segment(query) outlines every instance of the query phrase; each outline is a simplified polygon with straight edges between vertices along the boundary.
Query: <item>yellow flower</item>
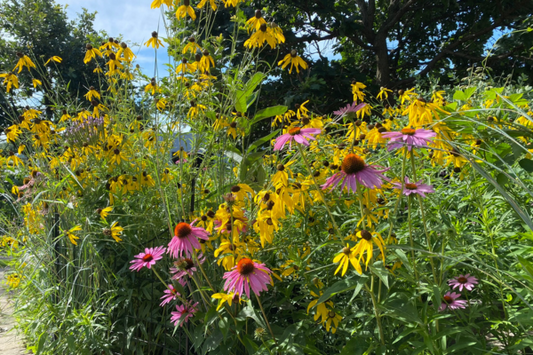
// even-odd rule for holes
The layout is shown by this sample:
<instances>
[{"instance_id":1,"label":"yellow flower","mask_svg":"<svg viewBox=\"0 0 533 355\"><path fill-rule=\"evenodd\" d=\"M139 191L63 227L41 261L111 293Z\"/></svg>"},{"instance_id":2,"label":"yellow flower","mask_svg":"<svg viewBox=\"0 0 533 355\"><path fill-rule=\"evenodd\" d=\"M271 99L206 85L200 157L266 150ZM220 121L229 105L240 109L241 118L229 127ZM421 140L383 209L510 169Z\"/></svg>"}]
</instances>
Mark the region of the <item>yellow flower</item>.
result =
<instances>
[{"instance_id":1,"label":"yellow flower","mask_svg":"<svg viewBox=\"0 0 533 355\"><path fill-rule=\"evenodd\" d=\"M120 45L121 48L117 51L116 55L118 58L122 54L125 61L130 62L136 57L135 55L127 45L126 43L122 42Z\"/></svg>"},{"instance_id":2,"label":"yellow flower","mask_svg":"<svg viewBox=\"0 0 533 355\"><path fill-rule=\"evenodd\" d=\"M122 233L124 230L122 227L118 226L118 222L114 222L112 225L110 230L106 230L104 233L104 234L109 235L110 234L115 241L118 242L122 241L122 239L118 237L122 234Z\"/></svg>"},{"instance_id":3,"label":"yellow flower","mask_svg":"<svg viewBox=\"0 0 533 355\"><path fill-rule=\"evenodd\" d=\"M361 91L362 89L366 88L366 85L362 84L364 83L356 82L355 84L351 84L352 87L353 99L356 103L358 99L360 102L364 101L364 97L367 95Z\"/></svg>"},{"instance_id":4,"label":"yellow flower","mask_svg":"<svg viewBox=\"0 0 533 355\"><path fill-rule=\"evenodd\" d=\"M147 85L146 86L144 90L146 92L150 92L150 90L152 95L153 95L157 92L159 92L161 91L158 86L156 81L155 78L152 78L150 83Z\"/></svg>"},{"instance_id":5,"label":"yellow flower","mask_svg":"<svg viewBox=\"0 0 533 355\"><path fill-rule=\"evenodd\" d=\"M329 333L331 327L331 330L332 334L335 334L337 328L339 323L342 319L342 317L337 313L333 311L329 311L326 323L326 329ZM332 324L333 322L333 326L332 328Z\"/></svg>"},{"instance_id":6,"label":"yellow flower","mask_svg":"<svg viewBox=\"0 0 533 355\"><path fill-rule=\"evenodd\" d=\"M230 307L232 306L232 302L234 297L234 293L233 292L228 294L224 293L217 293L212 295L212 298L220 300L216 310L220 310L226 301L228 303Z\"/></svg>"},{"instance_id":7,"label":"yellow flower","mask_svg":"<svg viewBox=\"0 0 533 355\"><path fill-rule=\"evenodd\" d=\"M42 82L39 80L34 78L33 80L32 78L32 83L34 88L38 87L36 86L38 85L42 85Z\"/></svg>"},{"instance_id":8,"label":"yellow flower","mask_svg":"<svg viewBox=\"0 0 533 355\"><path fill-rule=\"evenodd\" d=\"M87 50L84 59L84 63L86 64L90 62L91 60L97 56L103 57L102 53L97 49L92 46L91 44L87 44L86 47Z\"/></svg>"},{"instance_id":9,"label":"yellow flower","mask_svg":"<svg viewBox=\"0 0 533 355\"><path fill-rule=\"evenodd\" d=\"M80 238L74 234L74 232L79 231L83 230L82 229L80 225L76 225L76 226L72 228L66 232L68 237L73 245L77 245L77 244L76 240Z\"/></svg>"},{"instance_id":10,"label":"yellow flower","mask_svg":"<svg viewBox=\"0 0 533 355\"><path fill-rule=\"evenodd\" d=\"M197 50L201 52L203 50L202 49L196 42L195 37L191 36L188 40L188 44L183 48L182 53L183 54L189 52L194 55L197 51Z\"/></svg>"},{"instance_id":11,"label":"yellow flower","mask_svg":"<svg viewBox=\"0 0 533 355\"><path fill-rule=\"evenodd\" d=\"M295 67L298 74L299 72L299 68L301 65L302 69L307 69L308 67L307 63L300 57L298 56L296 51L294 50L290 50L292 51L288 54L280 61L278 63L279 66L282 66L282 69L285 69L290 63L290 67L289 74L293 73L292 72L293 67Z\"/></svg>"},{"instance_id":12,"label":"yellow flower","mask_svg":"<svg viewBox=\"0 0 533 355\"><path fill-rule=\"evenodd\" d=\"M335 272L335 276L342 268L341 276L344 276L347 270L350 262L352 265L359 274L362 274L362 270L358 260L356 260L356 256L353 252L353 248L351 249L348 244L333 260L334 263L340 263Z\"/></svg>"},{"instance_id":13,"label":"yellow flower","mask_svg":"<svg viewBox=\"0 0 533 355\"><path fill-rule=\"evenodd\" d=\"M62 62L62 58L58 56L52 56L52 57L48 59L45 63L45 67L50 61L58 62L56 63L60 63Z\"/></svg>"},{"instance_id":14,"label":"yellow flower","mask_svg":"<svg viewBox=\"0 0 533 355\"><path fill-rule=\"evenodd\" d=\"M393 91L383 87L381 87L381 89L377 96L377 98L381 100L385 100L388 99L388 93Z\"/></svg>"},{"instance_id":15,"label":"yellow flower","mask_svg":"<svg viewBox=\"0 0 533 355\"><path fill-rule=\"evenodd\" d=\"M202 57L200 60L199 64L199 68L201 72L209 71L211 66L213 67L215 66L214 59L210 56L208 51L204 49Z\"/></svg>"},{"instance_id":16,"label":"yellow flower","mask_svg":"<svg viewBox=\"0 0 533 355\"><path fill-rule=\"evenodd\" d=\"M97 98L99 100L101 99L100 95L96 90L94 86L92 86L88 89L90 90L84 95L88 101L92 101L94 99L92 98Z\"/></svg>"},{"instance_id":17,"label":"yellow flower","mask_svg":"<svg viewBox=\"0 0 533 355\"><path fill-rule=\"evenodd\" d=\"M15 54L19 57L19 61L18 62L13 70L14 72L17 68L19 69L18 73L20 73L25 65L28 69L29 70L32 68L36 68L35 64L33 63L29 57L19 52L18 52Z\"/></svg>"},{"instance_id":18,"label":"yellow flower","mask_svg":"<svg viewBox=\"0 0 533 355\"><path fill-rule=\"evenodd\" d=\"M212 11L216 11L217 7L214 0L209 0L210 2L211 8L214 10ZM207 0L201 0L201 1L197 6L197 8L201 8L204 7L207 2Z\"/></svg>"},{"instance_id":19,"label":"yellow flower","mask_svg":"<svg viewBox=\"0 0 533 355\"><path fill-rule=\"evenodd\" d=\"M5 84L7 83L6 91L9 93L12 87L18 88L19 86L18 80L17 76L11 73L2 73L1 75L0 73L0 78L4 78L3 84Z\"/></svg>"},{"instance_id":20,"label":"yellow flower","mask_svg":"<svg viewBox=\"0 0 533 355\"><path fill-rule=\"evenodd\" d=\"M272 28L265 23L260 26L260 29L253 33L249 39L245 41L244 46L248 48L259 48L263 47L265 41L266 42L274 49L278 43L284 43L285 39L280 28L278 27Z\"/></svg>"},{"instance_id":21,"label":"yellow flower","mask_svg":"<svg viewBox=\"0 0 533 355\"><path fill-rule=\"evenodd\" d=\"M255 12L255 16L251 18L247 21L245 25L248 31L253 30L257 31L260 29L261 25L265 24L266 26L266 22L262 16L262 14L261 10L256 10Z\"/></svg>"},{"instance_id":22,"label":"yellow flower","mask_svg":"<svg viewBox=\"0 0 533 355\"><path fill-rule=\"evenodd\" d=\"M5 130L6 137L8 142L15 142L18 137L22 132L17 125L12 125Z\"/></svg>"},{"instance_id":23,"label":"yellow flower","mask_svg":"<svg viewBox=\"0 0 533 355\"><path fill-rule=\"evenodd\" d=\"M112 205L107 207L102 209L98 209L97 212L104 221L106 220L106 218L108 215L113 209Z\"/></svg>"},{"instance_id":24,"label":"yellow flower","mask_svg":"<svg viewBox=\"0 0 533 355\"><path fill-rule=\"evenodd\" d=\"M144 45L148 47L152 46L154 48L159 48L159 46L165 47L164 46L161 41L161 40L158 39L158 33L155 31L153 31L151 35L152 35L151 39L148 40Z\"/></svg>"},{"instance_id":25,"label":"yellow flower","mask_svg":"<svg viewBox=\"0 0 533 355\"><path fill-rule=\"evenodd\" d=\"M164 4L168 6L170 8L172 5L172 0L154 0L151 5L151 9L159 8L160 7Z\"/></svg>"},{"instance_id":26,"label":"yellow flower","mask_svg":"<svg viewBox=\"0 0 533 355\"><path fill-rule=\"evenodd\" d=\"M369 263L372 258L373 254L374 243L376 244L381 252L381 257L385 263L384 244L385 244L380 234L375 232L370 232L366 230L362 230L357 233L357 236L361 239L356 246L352 248L352 254L355 256L359 255L359 261L363 256L363 255L366 250L366 260L365 265L367 268Z\"/></svg>"},{"instance_id":27,"label":"yellow flower","mask_svg":"<svg viewBox=\"0 0 533 355\"><path fill-rule=\"evenodd\" d=\"M190 5L190 0L183 0L183 5L182 5L177 9L176 14L177 19L179 20L186 17L187 13L194 21L196 17L194 10Z\"/></svg>"}]
</instances>

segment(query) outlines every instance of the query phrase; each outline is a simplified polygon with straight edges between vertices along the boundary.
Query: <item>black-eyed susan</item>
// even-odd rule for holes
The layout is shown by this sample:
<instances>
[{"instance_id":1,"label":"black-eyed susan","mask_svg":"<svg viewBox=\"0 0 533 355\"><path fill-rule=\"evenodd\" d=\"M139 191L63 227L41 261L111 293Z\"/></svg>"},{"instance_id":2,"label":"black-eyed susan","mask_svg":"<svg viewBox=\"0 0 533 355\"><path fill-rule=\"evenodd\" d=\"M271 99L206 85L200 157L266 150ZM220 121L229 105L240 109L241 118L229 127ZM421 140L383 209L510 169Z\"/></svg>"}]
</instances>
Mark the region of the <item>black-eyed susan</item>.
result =
<instances>
[{"instance_id":1,"label":"black-eyed susan","mask_svg":"<svg viewBox=\"0 0 533 355\"><path fill-rule=\"evenodd\" d=\"M113 222L113 223L111 227L112 228L104 229L104 235L110 236L117 242L119 242L123 240L119 237L121 236L123 231L125 229L118 225L118 222Z\"/></svg>"},{"instance_id":2,"label":"black-eyed susan","mask_svg":"<svg viewBox=\"0 0 533 355\"><path fill-rule=\"evenodd\" d=\"M248 40L245 41L244 46L248 48L262 48L266 41L271 47L273 49L277 46L278 40L271 27L270 27L265 23L260 26L259 30L255 31Z\"/></svg>"},{"instance_id":3,"label":"black-eyed susan","mask_svg":"<svg viewBox=\"0 0 533 355\"><path fill-rule=\"evenodd\" d=\"M156 92L160 92L160 90L158 86L155 78L152 78L149 84L145 86L144 92L150 92L153 96Z\"/></svg>"},{"instance_id":4,"label":"black-eyed susan","mask_svg":"<svg viewBox=\"0 0 533 355\"><path fill-rule=\"evenodd\" d=\"M79 231L83 230L82 229L80 225L76 225L76 226L67 231L66 232L67 235L70 241L73 245L77 245L77 244L76 240L80 238L74 234L74 232Z\"/></svg>"},{"instance_id":5,"label":"black-eyed susan","mask_svg":"<svg viewBox=\"0 0 533 355\"><path fill-rule=\"evenodd\" d=\"M299 67L302 67L302 69L307 69L308 67L307 63L300 57L297 54L296 50L290 50L292 51L283 58L283 59L278 62L278 66L282 66L282 70L284 69L290 64L289 74L293 73L292 72L293 67L295 67L298 74L299 72Z\"/></svg>"},{"instance_id":6,"label":"black-eyed susan","mask_svg":"<svg viewBox=\"0 0 533 355\"><path fill-rule=\"evenodd\" d=\"M202 48L198 45L194 36L192 36L188 38L188 42L185 46L182 51L182 54L189 52L192 54L194 54L198 51L202 52Z\"/></svg>"},{"instance_id":7,"label":"black-eyed susan","mask_svg":"<svg viewBox=\"0 0 533 355\"><path fill-rule=\"evenodd\" d=\"M120 49L117 51L116 56L119 57L121 56L122 53L124 59L126 62L130 62L136 57L135 55L127 45L126 43L122 42L120 45Z\"/></svg>"},{"instance_id":8,"label":"black-eyed susan","mask_svg":"<svg viewBox=\"0 0 533 355\"><path fill-rule=\"evenodd\" d=\"M32 80L32 84L35 89L38 86L42 85L42 82L40 80L33 78Z\"/></svg>"},{"instance_id":9,"label":"black-eyed susan","mask_svg":"<svg viewBox=\"0 0 533 355\"><path fill-rule=\"evenodd\" d=\"M366 88L366 87L367 86L360 82L356 82L351 84L352 88L353 100L355 102L360 101L364 101L364 98L366 95L362 90Z\"/></svg>"},{"instance_id":10,"label":"black-eyed susan","mask_svg":"<svg viewBox=\"0 0 533 355\"><path fill-rule=\"evenodd\" d=\"M160 46L164 47L164 46L161 41L158 37L158 33L155 31L153 31L151 35L151 37L148 41L143 44L148 47L152 46L152 47L157 49Z\"/></svg>"},{"instance_id":11,"label":"black-eyed susan","mask_svg":"<svg viewBox=\"0 0 533 355\"><path fill-rule=\"evenodd\" d=\"M194 65L190 64L186 58L182 58L182 62L180 63L176 69L176 74L183 76L184 74L189 73L193 73L196 69Z\"/></svg>"},{"instance_id":12,"label":"black-eyed susan","mask_svg":"<svg viewBox=\"0 0 533 355\"><path fill-rule=\"evenodd\" d=\"M210 296L214 299L218 299L219 301L216 311L220 310L226 301L231 308L232 304L232 303L236 295L232 292L228 293L217 293ZM236 299L239 299L238 295Z\"/></svg>"},{"instance_id":13,"label":"black-eyed susan","mask_svg":"<svg viewBox=\"0 0 533 355\"><path fill-rule=\"evenodd\" d=\"M183 4L177 9L176 14L177 19L179 20L186 17L188 15L194 20L196 19L196 15L194 10L190 5L190 0L183 0Z\"/></svg>"},{"instance_id":14,"label":"black-eyed susan","mask_svg":"<svg viewBox=\"0 0 533 355\"><path fill-rule=\"evenodd\" d=\"M17 76L12 73L2 73L1 75L0 73L0 78L4 78L3 84L6 84L6 91L9 93L12 87L18 88L19 86L19 84Z\"/></svg>"},{"instance_id":15,"label":"black-eyed susan","mask_svg":"<svg viewBox=\"0 0 533 355\"><path fill-rule=\"evenodd\" d=\"M119 62L123 59L117 57L115 53L110 53L109 56L109 61L105 64L109 66L109 74L112 74L116 72L117 70L117 68L123 69L124 68L122 64Z\"/></svg>"},{"instance_id":16,"label":"black-eyed susan","mask_svg":"<svg viewBox=\"0 0 533 355\"><path fill-rule=\"evenodd\" d=\"M103 57L102 53L97 49L92 46L91 44L87 44L86 47L86 53L84 58L84 62L85 64L89 63L94 57L96 60L96 56Z\"/></svg>"},{"instance_id":17,"label":"black-eyed susan","mask_svg":"<svg viewBox=\"0 0 533 355\"><path fill-rule=\"evenodd\" d=\"M199 62L199 70L202 72L209 72L211 67L214 67L215 65L213 57L211 57L209 52L205 49L202 53L202 56Z\"/></svg>"},{"instance_id":18,"label":"black-eyed susan","mask_svg":"<svg viewBox=\"0 0 533 355\"><path fill-rule=\"evenodd\" d=\"M385 244L380 234L376 232L372 232L365 230L360 230L356 235L361 239L356 246L352 248L352 252L354 256L359 256L358 260L362 260L361 259L366 250L366 258L365 265L367 268L373 256L374 242L380 251L380 256L385 263L385 253L384 255Z\"/></svg>"},{"instance_id":19,"label":"black-eyed susan","mask_svg":"<svg viewBox=\"0 0 533 355\"><path fill-rule=\"evenodd\" d=\"M15 71L18 67L18 73L22 72L23 67L27 67L28 71L32 70L30 69L32 68L36 68L36 66L31 60L28 56L20 52L15 53L19 59L14 69L12 70Z\"/></svg>"},{"instance_id":20,"label":"black-eyed susan","mask_svg":"<svg viewBox=\"0 0 533 355\"><path fill-rule=\"evenodd\" d=\"M105 221L110 212L112 212L113 208L113 206L109 206L102 209L101 208L97 209L97 212L101 218Z\"/></svg>"},{"instance_id":21,"label":"black-eyed susan","mask_svg":"<svg viewBox=\"0 0 533 355\"><path fill-rule=\"evenodd\" d=\"M261 10L256 10L254 16L247 21L245 25L249 33L252 29L256 31L260 29L261 25L265 24L266 26L266 22L262 16L262 14Z\"/></svg>"},{"instance_id":22,"label":"black-eyed susan","mask_svg":"<svg viewBox=\"0 0 533 355\"><path fill-rule=\"evenodd\" d=\"M92 101L92 100L96 99L100 100L101 98L100 94L97 92L94 86L90 86L89 89L89 90L84 96L88 101Z\"/></svg>"},{"instance_id":23,"label":"black-eyed susan","mask_svg":"<svg viewBox=\"0 0 533 355\"><path fill-rule=\"evenodd\" d=\"M380 100L384 100L388 99L388 93L390 93L393 91L389 89L386 88L386 87L382 87L381 86L380 91L376 97Z\"/></svg>"},{"instance_id":24,"label":"black-eyed susan","mask_svg":"<svg viewBox=\"0 0 533 355\"><path fill-rule=\"evenodd\" d=\"M160 7L164 4L168 6L166 7L170 7L169 8L173 6L173 0L154 0L151 4L151 9L159 8Z\"/></svg>"},{"instance_id":25,"label":"black-eyed susan","mask_svg":"<svg viewBox=\"0 0 533 355\"><path fill-rule=\"evenodd\" d=\"M216 11L217 7L215 0L209 0L211 7L213 11ZM198 9L202 8L206 5L207 1L208 0L201 0L201 1L197 6Z\"/></svg>"},{"instance_id":26,"label":"black-eyed susan","mask_svg":"<svg viewBox=\"0 0 533 355\"><path fill-rule=\"evenodd\" d=\"M334 263L340 263L335 272L335 276L342 269L341 276L345 275L350 263L358 273L362 275L362 270L359 261L353 251L353 248L350 248L348 244L342 249L341 253L337 254L333 260Z\"/></svg>"},{"instance_id":27,"label":"black-eyed susan","mask_svg":"<svg viewBox=\"0 0 533 355\"><path fill-rule=\"evenodd\" d=\"M46 66L47 65L52 61L57 63L61 63L62 62L62 58L58 56L53 56L47 60L44 65Z\"/></svg>"}]
</instances>

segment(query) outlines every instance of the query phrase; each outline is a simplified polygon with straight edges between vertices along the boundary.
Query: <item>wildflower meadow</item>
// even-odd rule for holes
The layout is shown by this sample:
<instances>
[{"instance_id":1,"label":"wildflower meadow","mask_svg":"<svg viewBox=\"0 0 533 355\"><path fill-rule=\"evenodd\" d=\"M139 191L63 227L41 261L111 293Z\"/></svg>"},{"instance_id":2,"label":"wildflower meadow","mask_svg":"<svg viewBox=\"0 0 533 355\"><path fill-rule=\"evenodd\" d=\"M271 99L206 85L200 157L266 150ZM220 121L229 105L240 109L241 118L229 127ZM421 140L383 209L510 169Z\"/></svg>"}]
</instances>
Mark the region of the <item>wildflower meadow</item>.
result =
<instances>
[{"instance_id":1,"label":"wildflower meadow","mask_svg":"<svg viewBox=\"0 0 533 355\"><path fill-rule=\"evenodd\" d=\"M464 77L441 83L422 78L394 85L381 74L338 83L348 99L337 105L334 92L329 93L336 108L327 110L315 103L320 96L300 95L288 103L286 94L267 89L280 74L293 86L320 85L320 76L309 78L314 69L301 47L289 48L285 44L293 39L274 18L282 10L258 2L238 0L154 0L145 4L146 11L161 12L161 24L137 47L126 38L89 35L76 51L36 55L37 46L22 46L0 66L0 102L5 118L0 144L0 249L9 267L6 283L14 303L16 320L28 351L37 354L312 354L533 354L533 90L527 75L493 76L489 54ZM138 47L150 48L155 74L147 75L137 63ZM73 59L86 74L70 71L60 69ZM90 16L85 14L86 23L72 33L90 33ZM412 1L391 1L391 6L411 6ZM374 1L356 1L363 12ZM527 36L529 27L516 33ZM72 93L76 80L83 83Z\"/></svg>"}]
</instances>

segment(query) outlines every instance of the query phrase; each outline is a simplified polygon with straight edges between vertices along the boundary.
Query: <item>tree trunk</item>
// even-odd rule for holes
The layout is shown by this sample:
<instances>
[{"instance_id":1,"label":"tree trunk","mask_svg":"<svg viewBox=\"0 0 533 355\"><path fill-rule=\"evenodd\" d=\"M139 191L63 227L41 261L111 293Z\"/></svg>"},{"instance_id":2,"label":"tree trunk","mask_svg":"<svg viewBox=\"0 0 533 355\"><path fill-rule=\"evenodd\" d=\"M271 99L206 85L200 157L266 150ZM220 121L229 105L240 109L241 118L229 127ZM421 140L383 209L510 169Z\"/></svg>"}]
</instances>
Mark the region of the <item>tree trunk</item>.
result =
<instances>
[{"instance_id":1,"label":"tree trunk","mask_svg":"<svg viewBox=\"0 0 533 355\"><path fill-rule=\"evenodd\" d=\"M376 58L376 78L378 85L384 87L388 87L390 83L389 53L388 52L386 38L385 34L378 33L375 40L374 45L374 51Z\"/></svg>"}]
</instances>

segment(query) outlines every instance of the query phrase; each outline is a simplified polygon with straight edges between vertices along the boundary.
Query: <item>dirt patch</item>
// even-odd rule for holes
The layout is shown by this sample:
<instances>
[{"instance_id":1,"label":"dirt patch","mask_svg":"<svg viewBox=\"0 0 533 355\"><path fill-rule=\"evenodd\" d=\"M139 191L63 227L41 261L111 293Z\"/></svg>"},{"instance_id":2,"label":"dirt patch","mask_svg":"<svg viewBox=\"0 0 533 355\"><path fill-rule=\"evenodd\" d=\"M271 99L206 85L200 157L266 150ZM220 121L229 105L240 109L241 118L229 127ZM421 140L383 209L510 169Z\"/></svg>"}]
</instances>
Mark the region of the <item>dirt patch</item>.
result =
<instances>
[{"instance_id":1,"label":"dirt patch","mask_svg":"<svg viewBox=\"0 0 533 355\"><path fill-rule=\"evenodd\" d=\"M12 295L6 291L6 286L4 283L6 270L1 268L0 273L0 353L3 355L26 355L30 353L24 349L22 338L14 327L16 324L14 318L12 317L13 307Z\"/></svg>"}]
</instances>

